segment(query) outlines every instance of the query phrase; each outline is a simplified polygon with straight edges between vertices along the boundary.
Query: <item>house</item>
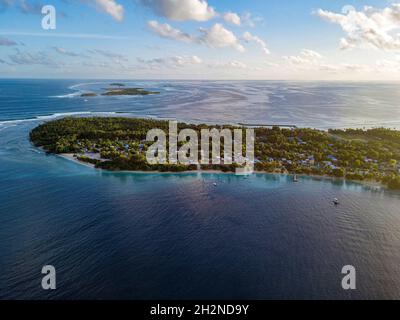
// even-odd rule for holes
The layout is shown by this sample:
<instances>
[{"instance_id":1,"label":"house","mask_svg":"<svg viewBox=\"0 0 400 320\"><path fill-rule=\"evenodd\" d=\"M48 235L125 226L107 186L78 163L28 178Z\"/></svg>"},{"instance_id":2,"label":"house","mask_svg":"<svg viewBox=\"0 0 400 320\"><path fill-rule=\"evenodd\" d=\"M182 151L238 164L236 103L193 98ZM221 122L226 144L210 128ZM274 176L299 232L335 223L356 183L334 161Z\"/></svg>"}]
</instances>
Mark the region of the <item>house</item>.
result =
<instances>
[{"instance_id":1,"label":"house","mask_svg":"<svg viewBox=\"0 0 400 320\"><path fill-rule=\"evenodd\" d=\"M307 159L308 163L313 166L314 164L315 166L315 159L313 155L311 157L310 155Z\"/></svg>"}]
</instances>

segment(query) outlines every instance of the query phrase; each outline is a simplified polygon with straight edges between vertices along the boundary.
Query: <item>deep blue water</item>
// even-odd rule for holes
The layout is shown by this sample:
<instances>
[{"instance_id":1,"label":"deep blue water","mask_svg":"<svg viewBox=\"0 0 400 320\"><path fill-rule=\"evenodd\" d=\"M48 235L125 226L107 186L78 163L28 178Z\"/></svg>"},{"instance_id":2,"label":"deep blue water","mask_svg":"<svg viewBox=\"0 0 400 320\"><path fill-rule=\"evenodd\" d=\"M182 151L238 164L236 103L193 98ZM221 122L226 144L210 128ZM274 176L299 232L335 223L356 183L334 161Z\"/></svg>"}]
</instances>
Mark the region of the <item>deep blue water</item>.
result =
<instances>
[{"instance_id":1,"label":"deep blue water","mask_svg":"<svg viewBox=\"0 0 400 320\"><path fill-rule=\"evenodd\" d=\"M147 116L195 121L224 122L292 123L301 126L329 127L386 125L400 126L399 92L397 84L232 82L134 82L139 86L161 90L161 95L144 97L99 97L86 101L75 94L76 90L101 90L108 82L73 87L83 81L58 81L0 80L0 298L62 298L66 299L105 298L149 299L156 298L238 298L242 299L293 298L331 299L336 298L400 298L400 193L326 179L301 178L298 184L292 183L290 177L258 174L247 178L225 174L154 174L114 173L95 170L55 156L48 156L31 146L28 140L28 132L41 122L61 114L95 112L100 115L110 112L122 112L134 116ZM41 267L48 264L54 265L57 272L57 290L49 292L41 289ZM341 268L349 263L357 269L357 291L344 291L341 287ZM342 203L336 207L330 202L336 196Z\"/></svg>"}]
</instances>

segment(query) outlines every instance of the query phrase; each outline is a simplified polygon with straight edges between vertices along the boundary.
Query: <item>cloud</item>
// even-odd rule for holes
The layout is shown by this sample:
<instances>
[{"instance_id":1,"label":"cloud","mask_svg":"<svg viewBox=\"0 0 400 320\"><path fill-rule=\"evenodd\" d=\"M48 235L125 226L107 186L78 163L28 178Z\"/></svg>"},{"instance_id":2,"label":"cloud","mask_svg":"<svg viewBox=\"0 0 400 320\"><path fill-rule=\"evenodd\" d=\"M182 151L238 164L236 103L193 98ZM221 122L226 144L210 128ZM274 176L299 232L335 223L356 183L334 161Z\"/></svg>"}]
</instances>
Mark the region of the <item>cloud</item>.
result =
<instances>
[{"instance_id":1,"label":"cloud","mask_svg":"<svg viewBox=\"0 0 400 320\"><path fill-rule=\"evenodd\" d=\"M267 62L265 63L267 67L274 68L280 67L281 66L277 63L273 62Z\"/></svg>"},{"instance_id":2,"label":"cloud","mask_svg":"<svg viewBox=\"0 0 400 320\"><path fill-rule=\"evenodd\" d=\"M358 72L362 72L360 71L369 72L370 72L376 69L369 67L371 66L356 64L340 63L342 64L320 64L317 68L321 71L325 71L331 73L335 73L339 74L347 72L353 72L351 73Z\"/></svg>"},{"instance_id":3,"label":"cloud","mask_svg":"<svg viewBox=\"0 0 400 320\"><path fill-rule=\"evenodd\" d=\"M248 67L248 65L240 61L234 60L230 60L232 61L222 62L215 62L208 64L208 67L211 68L219 68L228 69L226 68L233 69L247 69Z\"/></svg>"},{"instance_id":4,"label":"cloud","mask_svg":"<svg viewBox=\"0 0 400 320\"><path fill-rule=\"evenodd\" d=\"M87 51L94 54L97 54L107 58L114 59L114 61L128 61L128 60L127 56L121 54L108 51L99 49L92 49Z\"/></svg>"},{"instance_id":5,"label":"cloud","mask_svg":"<svg viewBox=\"0 0 400 320\"><path fill-rule=\"evenodd\" d=\"M124 17L124 7L116 2L115 0L93 0L91 1L98 10L107 14L117 21L122 21Z\"/></svg>"},{"instance_id":6,"label":"cloud","mask_svg":"<svg viewBox=\"0 0 400 320\"><path fill-rule=\"evenodd\" d=\"M129 68L129 63L128 65L129 60L127 56L119 53L116 53L109 51L98 49L92 49L90 50L86 50L91 54L96 55L101 57L106 58L107 62L96 62L97 64L104 65L110 65L110 69L117 66L122 68L125 69Z\"/></svg>"},{"instance_id":7,"label":"cloud","mask_svg":"<svg viewBox=\"0 0 400 320\"><path fill-rule=\"evenodd\" d=\"M199 57L195 56L191 56L187 57L183 56L175 56L163 60L163 61L161 62L166 63L169 65L177 66L181 66L197 64L201 64L203 62L202 61Z\"/></svg>"},{"instance_id":8,"label":"cloud","mask_svg":"<svg viewBox=\"0 0 400 320\"><path fill-rule=\"evenodd\" d=\"M229 68L233 68L246 69L248 67L245 63L235 60L231 61L230 60L227 64L226 62L226 66L231 67Z\"/></svg>"},{"instance_id":9,"label":"cloud","mask_svg":"<svg viewBox=\"0 0 400 320\"><path fill-rule=\"evenodd\" d=\"M67 38L88 39L113 40L127 40L131 39L130 37L126 36L110 35L104 34L96 34L74 33L63 33L59 32L55 33L31 32L8 31L2 31L1 34L6 35L20 36L39 37L43 37L48 38L46 37Z\"/></svg>"},{"instance_id":10,"label":"cloud","mask_svg":"<svg viewBox=\"0 0 400 320\"><path fill-rule=\"evenodd\" d=\"M51 59L49 55L42 51L34 52L23 52L17 49L15 54L9 55L9 60L13 63L11 64L22 65L37 65L52 66L56 67L62 65L58 63L57 63Z\"/></svg>"},{"instance_id":11,"label":"cloud","mask_svg":"<svg viewBox=\"0 0 400 320\"><path fill-rule=\"evenodd\" d=\"M241 52L245 51L245 49L240 43L238 38L229 30L225 28L219 23L214 24L210 29L200 28L200 35L196 36L185 33L178 29L174 28L167 23L161 24L156 21L149 21L148 26L154 33L161 37L185 42L188 43L194 43L203 44L213 48L218 48L231 47Z\"/></svg>"},{"instance_id":12,"label":"cloud","mask_svg":"<svg viewBox=\"0 0 400 320\"><path fill-rule=\"evenodd\" d=\"M164 58L159 58L149 59L137 58L138 62L152 69L168 68L172 68L183 67L193 65L198 65L202 63L202 59L195 55L191 56L175 56Z\"/></svg>"},{"instance_id":13,"label":"cloud","mask_svg":"<svg viewBox=\"0 0 400 320\"><path fill-rule=\"evenodd\" d=\"M235 49L240 52L244 52L246 50L240 42L238 38L229 30L224 28L222 24L216 23L209 29L200 28L200 31L202 34L198 39L199 42L204 43L209 46L214 48L218 48L231 47Z\"/></svg>"},{"instance_id":14,"label":"cloud","mask_svg":"<svg viewBox=\"0 0 400 320\"><path fill-rule=\"evenodd\" d=\"M346 34L346 37L340 40L340 47L344 49L367 46L383 50L400 50L400 35L396 32L400 27L400 3L395 3L390 6L382 9L377 9L369 6L365 6L362 11L358 11L353 8L348 10L344 13L336 13L320 9L315 13L320 17L332 23L340 25L343 30Z\"/></svg>"},{"instance_id":15,"label":"cloud","mask_svg":"<svg viewBox=\"0 0 400 320\"><path fill-rule=\"evenodd\" d=\"M321 57L323 56L319 53L315 51L307 49L303 49L301 52L301 55L305 58L311 60L315 60L323 58Z\"/></svg>"},{"instance_id":16,"label":"cloud","mask_svg":"<svg viewBox=\"0 0 400 320\"><path fill-rule=\"evenodd\" d=\"M14 2L14 0L0 0L0 12L5 10L12 6Z\"/></svg>"},{"instance_id":17,"label":"cloud","mask_svg":"<svg viewBox=\"0 0 400 320\"><path fill-rule=\"evenodd\" d=\"M400 56L397 56L395 60L382 59L377 61L376 64L378 71L383 71L383 70L391 72L398 72L400 69Z\"/></svg>"},{"instance_id":18,"label":"cloud","mask_svg":"<svg viewBox=\"0 0 400 320\"><path fill-rule=\"evenodd\" d=\"M203 0L139 0L140 3L149 8L156 14L159 16L167 18L171 20L182 21L192 20L197 21L206 21L214 18L217 14L214 9L214 8L208 5L207 1Z\"/></svg>"},{"instance_id":19,"label":"cloud","mask_svg":"<svg viewBox=\"0 0 400 320\"><path fill-rule=\"evenodd\" d=\"M236 13L230 12L228 12L224 14L223 13L222 17L225 22L238 26L242 25L241 24L241 18Z\"/></svg>"},{"instance_id":20,"label":"cloud","mask_svg":"<svg viewBox=\"0 0 400 320\"><path fill-rule=\"evenodd\" d=\"M369 72L373 70L370 66L366 65L347 63L328 63L324 61L324 57L319 53L315 51L308 49L303 49L299 55L291 56L283 56L282 58L288 62L296 68L290 66L291 70L298 68L300 70L307 70L320 71L328 73L337 74L346 74L360 72Z\"/></svg>"},{"instance_id":21,"label":"cloud","mask_svg":"<svg viewBox=\"0 0 400 320\"><path fill-rule=\"evenodd\" d=\"M163 24L159 23L156 21L148 21L148 26L150 30L161 37L186 42L194 42L195 40L193 37L188 34L181 31L172 27L168 24L167 23Z\"/></svg>"},{"instance_id":22,"label":"cloud","mask_svg":"<svg viewBox=\"0 0 400 320\"><path fill-rule=\"evenodd\" d=\"M319 61L318 60L322 59L322 55L315 51L307 49L303 49L300 53L300 55L294 56L284 56L282 57L290 63L296 65L305 65L314 64Z\"/></svg>"},{"instance_id":23,"label":"cloud","mask_svg":"<svg viewBox=\"0 0 400 320\"><path fill-rule=\"evenodd\" d=\"M257 25L255 24L263 21L263 18L261 17L253 17L253 15L249 12L245 12L245 13L241 15L241 23L244 25L251 27L255 27Z\"/></svg>"},{"instance_id":24,"label":"cloud","mask_svg":"<svg viewBox=\"0 0 400 320\"><path fill-rule=\"evenodd\" d=\"M17 45L17 43L13 41L6 38L0 37L0 46L13 46Z\"/></svg>"},{"instance_id":25,"label":"cloud","mask_svg":"<svg viewBox=\"0 0 400 320\"><path fill-rule=\"evenodd\" d=\"M257 43L265 54L270 54L270 52L267 46L266 42L257 36L252 35L250 32L245 32L243 35L243 39L247 42L253 42Z\"/></svg>"},{"instance_id":26,"label":"cloud","mask_svg":"<svg viewBox=\"0 0 400 320\"><path fill-rule=\"evenodd\" d=\"M98 11L103 12L111 16L118 21L122 21L124 16L124 8L122 5L118 4L116 0L78 0L81 2L90 4L95 7ZM0 0L0 11L3 11L13 6L15 6L21 12L25 14L36 14L41 15L41 10L44 4L40 2L29 0ZM58 12L58 14L65 17L65 12Z\"/></svg>"},{"instance_id":27,"label":"cloud","mask_svg":"<svg viewBox=\"0 0 400 320\"><path fill-rule=\"evenodd\" d=\"M5 6L11 6L14 2L14 0L0 0L0 5Z\"/></svg>"},{"instance_id":28,"label":"cloud","mask_svg":"<svg viewBox=\"0 0 400 320\"><path fill-rule=\"evenodd\" d=\"M19 7L20 11L26 14L41 14L41 10L44 5L36 2L29 1L30 3L29 4L27 0L20 0L19 3Z\"/></svg>"},{"instance_id":29,"label":"cloud","mask_svg":"<svg viewBox=\"0 0 400 320\"><path fill-rule=\"evenodd\" d=\"M44 5L40 3L35 1L19 0L0 0L0 11L3 11L13 6L16 6L19 11L25 14L41 14L41 9Z\"/></svg>"}]
</instances>

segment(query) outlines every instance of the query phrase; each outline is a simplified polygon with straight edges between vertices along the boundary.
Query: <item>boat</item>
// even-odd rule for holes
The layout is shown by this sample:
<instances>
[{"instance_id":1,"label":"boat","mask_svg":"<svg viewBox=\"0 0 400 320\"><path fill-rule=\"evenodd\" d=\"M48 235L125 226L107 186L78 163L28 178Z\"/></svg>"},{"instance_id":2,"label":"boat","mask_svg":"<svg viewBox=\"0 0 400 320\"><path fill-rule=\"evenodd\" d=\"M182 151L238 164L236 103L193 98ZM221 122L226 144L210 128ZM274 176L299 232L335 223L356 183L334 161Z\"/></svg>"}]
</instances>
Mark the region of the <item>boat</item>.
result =
<instances>
[{"instance_id":1,"label":"boat","mask_svg":"<svg viewBox=\"0 0 400 320\"><path fill-rule=\"evenodd\" d=\"M336 198L334 198L333 201L334 204L337 205L339 204L339 200Z\"/></svg>"},{"instance_id":2,"label":"boat","mask_svg":"<svg viewBox=\"0 0 400 320\"><path fill-rule=\"evenodd\" d=\"M213 183L214 186L217 186L217 183Z\"/></svg>"},{"instance_id":3,"label":"boat","mask_svg":"<svg viewBox=\"0 0 400 320\"><path fill-rule=\"evenodd\" d=\"M293 178L293 182L298 182L298 179L296 173Z\"/></svg>"}]
</instances>

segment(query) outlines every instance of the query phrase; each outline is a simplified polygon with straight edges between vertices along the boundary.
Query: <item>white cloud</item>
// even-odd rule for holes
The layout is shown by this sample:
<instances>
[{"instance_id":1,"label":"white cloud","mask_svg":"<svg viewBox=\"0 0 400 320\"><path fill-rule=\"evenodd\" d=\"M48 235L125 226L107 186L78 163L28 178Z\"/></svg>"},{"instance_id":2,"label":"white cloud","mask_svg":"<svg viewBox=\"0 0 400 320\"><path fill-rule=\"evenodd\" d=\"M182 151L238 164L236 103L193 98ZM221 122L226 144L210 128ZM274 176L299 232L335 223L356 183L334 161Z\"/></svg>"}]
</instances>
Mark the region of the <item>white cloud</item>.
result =
<instances>
[{"instance_id":1,"label":"white cloud","mask_svg":"<svg viewBox=\"0 0 400 320\"><path fill-rule=\"evenodd\" d=\"M241 24L241 19L238 14L231 12L227 12L223 14L222 17L225 22L238 26L242 25Z\"/></svg>"},{"instance_id":2,"label":"white cloud","mask_svg":"<svg viewBox=\"0 0 400 320\"><path fill-rule=\"evenodd\" d=\"M6 38L0 37L0 46L14 46L18 44L14 41Z\"/></svg>"},{"instance_id":3,"label":"white cloud","mask_svg":"<svg viewBox=\"0 0 400 320\"><path fill-rule=\"evenodd\" d=\"M266 42L257 36L255 36L248 32L245 32L243 35L243 39L248 42L253 42L257 43L265 54L270 54L270 52L267 46Z\"/></svg>"},{"instance_id":4,"label":"white cloud","mask_svg":"<svg viewBox=\"0 0 400 320\"><path fill-rule=\"evenodd\" d=\"M214 8L208 5L207 1L203 0L139 0L139 2L153 10L153 12L162 17L165 17L172 20L181 21L193 20L198 21L206 21L217 16Z\"/></svg>"},{"instance_id":5,"label":"white cloud","mask_svg":"<svg viewBox=\"0 0 400 320\"><path fill-rule=\"evenodd\" d=\"M37 1L19 0L0 0L0 12L4 10L8 9L14 6L21 12L25 14L33 14L40 15L43 4Z\"/></svg>"},{"instance_id":6,"label":"white cloud","mask_svg":"<svg viewBox=\"0 0 400 320\"><path fill-rule=\"evenodd\" d=\"M178 67L180 67L190 65L197 65L202 63L202 59L195 55L191 56L174 56L169 58L169 63Z\"/></svg>"},{"instance_id":7,"label":"white cloud","mask_svg":"<svg viewBox=\"0 0 400 320\"><path fill-rule=\"evenodd\" d=\"M384 71L387 72L399 72L400 70L400 56L397 56L394 60L384 59L378 60L376 63L377 70L380 72Z\"/></svg>"},{"instance_id":8,"label":"white cloud","mask_svg":"<svg viewBox=\"0 0 400 320\"><path fill-rule=\"evenodd\" d=\"M208 65L209 68L220 68L227 69L225 68L234 69L246 69L248 68L247 64L244 63L240 61L234 60L230 60L232 61L222 62L213 62L209 64Z\"/></svg>"},{"instance_id":9,"label":"white cloud","mask_svg":"<svg viewBox=\"0 0 400 320\"><path fill-rule=\"evenodd\" d=\"M14 65L38 65L58 67L62 64L56 62L46 53L42 51L35 52L31 52L16 50L16 54L9 55L10 62Z\"/></svg>"},{"instance_id":10,"label":"white cloud","mask_svg":"<svg viewBox=\"0 0 400 320\"><path fill-rule=\"evenodd\" d=\"M343 14L336 13L320 9L315 13L320 17L330 22L340 25L343 30L346 34L346 37L340 40L340 45L342 49L346 49L354 47L361 47L366 45L375 48L385 50L400 50L400 35L396 32L400 27L400 3L395 3L390 6L382 9L377 9L366 5L360 12L354 9L348 10Z\"/></svg>"},{"instance_id":11,"label":"white cloud","mask_svg":"<svg viewBox=\"0 0 400 320\"><path fill-rule=\"evenodd\" d=\"M323 56L319 53L315 51L308 49L304 49L301 51L301 55L306 58L312 60L321 59L322 57Z\"/></svg>"},{"instance_id":12,"label":"white cloud","mask_svg":"<svg viewBox=\"0 0 400 320\"><path fill-rule=\"evenodd\" d=\"M281 66L277 63L273 62L267 62L266 65L267 67L274 68L280 67Z\"/></svg>"},{"instance_id":13,"label":"white cloud","mask_svg":"<svg viewBox=\"0 0 400 320\"><path fill-rule=\"evenodd\" d=\"M89 53L103 57L107 59L107 63L106 61L105 64L109 64L116 65L123 68L127 68L129 60L127 56L123 54L113 52L99 49L90 49L92 50L87 50Z\"/></svg>"},{"instance_id":14,"label":"white cloud","mask_svg":"<svg viewBox=\"0 0 400 320\"><path fill-rule=\"evenodd\" d=\"M354 73L355 72L362 72L362 71L366 72L370 72L375 70L375 69L371 67L366 65L354 64L344 63L340 63L342 64L321 64L317 67L320 71L324 71L330 73L344 74L348 74L348 72Z\"/></svg>"},{"instance_id":15,"label":"white cloud","mask_svg":"<svg viewBox=\"0 0 400 320\"><path fill-rule=\"evenodd\" d=\"M93 0L94 4L98 10L108 14L116 20L118 21L122 21L124 17L124 7L116 2L115 0Z\"/></svg>"},{"instance_id":16,"label":"white cloud","mask_svg":"<svg viewBox=\"0 0 400 320\"><path fill-rule=\"evenodd\" d=\"M77 53L70 51L62 47L53 47L54 50L58 53L62 55L73 57L75 57L84 56Z\"/></svg>"},{"instance_id":17,"label":"white cloud","mask_svg":"<svg viewBox=\"0 0 400 320\"><path fill-rule=\"evenodd\" d=\"M181 41L186 42L193 42L194 38L188 34L183 32L178 29L173 28L173 27L166 23L164 24L159 23L156 21L150 21L149 20L148 25L149 29L158 35L164 38L167 38Z\"/></svg>"},{"instance_id":18,"label":"white cloud","mask_svg":"<svg viewBox=\"0 0 400 320\"><path fill-rule=\"evenodd\" d=\"M113 59L116 61L128 61L128 57L122 54L99 49L94 49L90 50L87 50L91 53L98 54L104 57L108 58Z\"/></svg>"},{"instance_id":19,"label":"white cloud","mask_svg":"<svg viewBox=\"0 0 400 320\"><path fill-rule=\"evenodd\" d=\"M229 67L235 68L246 69L248 67L245 63L235 60L228 62L227 65Z\"/></svg>"},{"instance_id":20,"label":"white cloud","mask_svg":"<svg viewBox=\"0 0 400 320\"><path fill-rule=\"evenodd\" d=\"M8 7L12 5L14 1L15 0L0 0L0 8L4 6L4 7Z\"/></svg>"},{"instance_id":21,"label":"white cloud","mask_svg":"<svg viewBox=\"0 0 400 320\"><path fill-rule=\"evenodd\" d=\"M241 43L240 43L238 38L229 30L223 27L223 25L219 23L215 23L210 29L205 29L201 28L200 30L202 34L198 39L198 41L207 44L208 46L216 48L231 47L241 52L245 52L245 49Z\"/></svg>"},{"instance_id":22,"label":"white cloud","mask_svg":"<svg viewBox=\"0 0 400 320\"><path fill-rule=\"evenodd\" d=\"M197 56L193 55L195 56L191 56L189 61L193 64L200 64L202 63L202 59Z\"/></svg>"},{"instance_id":23,"label":"white cloud","mask_svg":"<svg viewBox=\"0 0 400 320\"><path fill-rule=\"evenodd\" d=\"M183 67L197 65L201 64L203 62L202 59L195 55L191 56L175 56L163 58L145 59L139 58L137 59L140 64L141 62L141 66L145 65L146 66L152 69L170 68Z\"/></svg>"},{"instance_id":24,"label":"white cloud","mask_svg":"<svg viewBox=\"0 0 400 320\"><path fill-rule=\"evenodd\" d=\"M245 12L245 13L241 15L241 20L242 24L251 27L255 27L256 25L256 23L264 21L263 20L263 18L258 16L257 17L253 17L253 15L249 12Z\"/></svg>"},{"instance_id":25,"label":"white cloud","mask_svg":"<svg viewBox=\"0 0 400 320\"><path fill-rule=\"evenodd\" d=\"M315 51L307 49L303 49L298 56L283 56L283 58L289 62L289 63L297 65L305 65L314 64L318 62L318 60L322 59L322 55Z\"/></svg>"},{"instance_id":26,"label":"white cloud","mask_svg":"<svg viewBox=\"0 0 400 320\"><path fill-rule=\"evenodd\" d=\"M319 53L315 51L307 49L303 49L299 55L291 56L284 56L282 58L294 66L290 66L291 70L296 70L311 71L315 72L320 71L324 73L336 74L345 75L353 74L359 72L370 72L374 69L367 65L348 63L329 63L324 61L324 57Z\"/></svg>"},{"instance_id":27,"label":"white cloud","mask_svg":"<svg viewBox=\"0 0 400 320\"><path fill-rule=\"evenodd\" d=\"M210 29L201 28L199 29L201 34L198 36L193 36L183 32L181 30L174 28L167 23L161 24L156 21L149 21L148 25L151 31L162 37L172 39L189 43L193 43L204 44L210 47L217 48L231 47L241 52L245 52L245 49L240 43L238 38L229 30L224 28L221 24L217 23L213 25Z\"/></svg>"}]
</instances>

